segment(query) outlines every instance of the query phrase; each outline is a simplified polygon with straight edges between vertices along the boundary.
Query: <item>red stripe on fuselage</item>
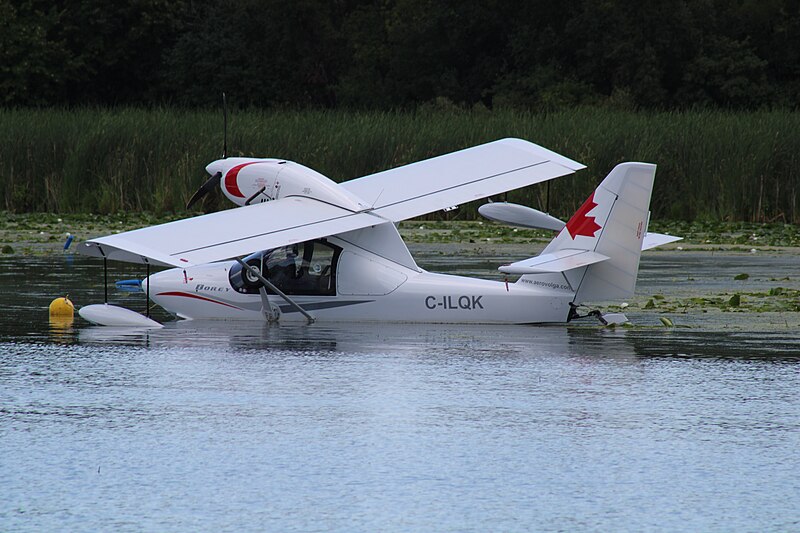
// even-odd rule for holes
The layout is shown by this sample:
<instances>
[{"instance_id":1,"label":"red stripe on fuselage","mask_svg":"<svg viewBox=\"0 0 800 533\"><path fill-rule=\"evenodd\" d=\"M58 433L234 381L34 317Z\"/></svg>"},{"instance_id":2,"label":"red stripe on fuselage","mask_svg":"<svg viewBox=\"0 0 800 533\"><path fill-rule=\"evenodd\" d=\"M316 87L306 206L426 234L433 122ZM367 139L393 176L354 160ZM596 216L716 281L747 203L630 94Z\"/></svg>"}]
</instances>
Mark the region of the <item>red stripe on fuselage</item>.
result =
<instances>
[{"instance_id":1,"label":"red stripe on fuselage","mask_svg":"<svg viewBox=\"0 0 800 533\"><path fill-rule=\"evenodd\" d=\"M236 309L241 310L241 308L222 302L215 300L202 296L195 294L176 291L166 292L158 293L157 296L177 296L197 299L230 307Z\"/></svg>"},{"instance_id":2,"label":"red stripe on fuselage","mask_svg":"<svg viewBox=\"0 0 800 533\"><path fill-rule=\"evenodd\" d=\"M225 174L224 185L225 189L234 197L245 198L239 187L237 181L238 174L242 168L254 164L261 163L258 161L254 162L249 162L234 166Z\"/></svg>"}]
</instances>

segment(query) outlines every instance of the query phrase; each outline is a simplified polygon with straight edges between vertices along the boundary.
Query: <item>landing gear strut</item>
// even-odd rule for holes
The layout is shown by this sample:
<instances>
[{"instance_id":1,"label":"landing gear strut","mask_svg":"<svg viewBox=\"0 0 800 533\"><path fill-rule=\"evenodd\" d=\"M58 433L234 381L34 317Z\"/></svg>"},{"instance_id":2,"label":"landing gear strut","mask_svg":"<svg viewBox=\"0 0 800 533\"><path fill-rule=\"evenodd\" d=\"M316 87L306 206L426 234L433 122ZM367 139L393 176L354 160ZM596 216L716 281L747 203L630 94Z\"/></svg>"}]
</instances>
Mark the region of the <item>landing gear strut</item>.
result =
<instances>
[{"instance_id":1,"label":"landing gear strut","mask_svg":"<svg viewBox=\"0 0 800 533\"><path fill-rule=\"evenodd\" d=\"M593 310L583 315L578 313L578 305L573 302L570 303L570 310L567 318L567 322L577 319L580 319L590 317L595 317L603 326L622 324L629 322L626 316L621 313L613 313L603 314L598 310Z\"/></svg>"}]
</instances>

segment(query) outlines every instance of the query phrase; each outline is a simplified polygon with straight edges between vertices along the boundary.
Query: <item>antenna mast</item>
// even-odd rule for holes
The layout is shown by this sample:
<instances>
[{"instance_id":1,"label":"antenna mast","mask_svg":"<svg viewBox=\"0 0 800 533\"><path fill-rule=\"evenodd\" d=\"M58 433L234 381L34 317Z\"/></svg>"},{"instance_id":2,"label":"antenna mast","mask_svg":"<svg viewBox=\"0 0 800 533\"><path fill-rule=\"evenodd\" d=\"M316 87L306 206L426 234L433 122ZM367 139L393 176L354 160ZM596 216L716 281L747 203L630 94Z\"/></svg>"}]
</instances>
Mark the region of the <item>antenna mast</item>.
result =
<instances>
[{"instance_id":1,"label":"antenna mast","mask_svg":"<svg viewBox=\"0 0 800 533\"><path fill-rule=\"evenodd\" d=\"M223 159L227 158L227 121L228 123L227 110L226 95L224 91L222 94L223 107L224 123L224 131L223 152L222 157Z\"/></svg>"}]
</instances>

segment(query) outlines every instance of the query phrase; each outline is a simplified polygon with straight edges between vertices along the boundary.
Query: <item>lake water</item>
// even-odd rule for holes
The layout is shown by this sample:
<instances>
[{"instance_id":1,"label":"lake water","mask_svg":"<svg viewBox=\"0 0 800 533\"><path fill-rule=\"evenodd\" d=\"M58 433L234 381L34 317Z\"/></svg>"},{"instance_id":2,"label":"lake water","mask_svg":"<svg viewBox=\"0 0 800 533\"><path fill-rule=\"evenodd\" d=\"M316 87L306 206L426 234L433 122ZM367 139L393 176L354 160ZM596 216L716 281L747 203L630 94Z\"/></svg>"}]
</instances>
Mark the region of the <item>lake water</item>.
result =
<instances>
[{"instance_id":1,"label":"lake water","mask_svg":"<svg viewBox=\"0 0 800 533\"><path fill-rule=\"evenodd\" d=\"M131 332L90 326L78 319L71 325L48 324L46 304L67 290L78 305L102 301L102 263L78 258L0 259L0 531L278 531L800 531L800 343L798 314L690 313L673 318L690 328L660 328L657 313L629 312L640 328L607 330L588 322L583 327L374 325L267 326L255 323L171 322L162 330ZM798 284L797 260L790 256L653 253L643 259L638 293L694 294L724 290L735 273L750 272L747 290ZM455 261L423 252L420 263L435 270L491 276L503 258L479 257ZM111 298L136 309L144 307L141 295L126 295L110 290ZM137 276L136 267L112 265L111 280Z\"/></svg>"}]
</instances>

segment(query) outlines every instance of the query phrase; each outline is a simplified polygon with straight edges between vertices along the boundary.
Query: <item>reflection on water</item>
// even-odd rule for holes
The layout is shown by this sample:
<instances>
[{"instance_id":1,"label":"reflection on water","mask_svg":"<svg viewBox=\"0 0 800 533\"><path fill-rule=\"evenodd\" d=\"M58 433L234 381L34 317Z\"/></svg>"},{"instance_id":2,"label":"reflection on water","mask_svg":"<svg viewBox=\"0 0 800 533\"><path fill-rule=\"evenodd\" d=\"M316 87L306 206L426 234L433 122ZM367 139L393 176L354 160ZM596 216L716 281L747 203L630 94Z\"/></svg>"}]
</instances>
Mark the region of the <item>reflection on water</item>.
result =
<instances>
[{"instance_id":1,"label":"reflection on water","mask_svg":"<svg viewBox=\"0 0 800 533\"><path fill-rule=\"evenodd\" d=\"M49 338L51 342L62 344L68 344L74 342L75 337L78 330L74 326L74 317L70 316L49 316Z\"/></svg>"},{"instance_id":2,"label":"reflection on water","mask_svg":"<svg viewBox=\"0 0 800 533\"><path fill-rule=\"evenodd\" d=\"M594 326L471 326L467 329L458 325L396 324L356 324L272 325L250 322L178 321L170 323L162 330L85 326L79 329L54 330L51 325L50 339L55 342L78 342L82 344L118 344L131 346L198 347L209 345L228 347L232 349L284 349L301 351L307 348L358 352L374 350L385 346L418 348L432 342L452 346L456 351L471 341L493 346L503 353L517 346L528 347L533 341L538 349L565 354L576 352L596 353L604 357L705 357L759 359L780 359L800 362L800 337L788 336L782 332L722 332L652 329L610 330Z\"/></svg>"},{"instance_id":3,"label":"reflection on water","mask_svg":"<svg viewBox=\"0 0 800 533\"><path fill-rule=\"evenodd\" d=\"M699 316L689 329L637 328L481 326L385 324L269 325L258 323L172 321L158 331L89 326L78 317L72 324L47 322L47 304L67 291L78 306L103 300L102 266L90 261L37 260L27 263L1 259L0 296L7 310L0 325L0 530L313 531L727 530L796 531L800 435L800 348L795 331L720 327ZM656 255L643 262L642 291L690 290L664 278L677 275L674 257ZM720 282L712 267L697 261L691 276L709 286ZM789 265L764 263L748 269L756 285L773 270L789 272ZM131 308L143 309L142 295L111 292L112 298ZM121 266L109 279L136 277L136 267Z\"/></svg>"}]
</instances>

